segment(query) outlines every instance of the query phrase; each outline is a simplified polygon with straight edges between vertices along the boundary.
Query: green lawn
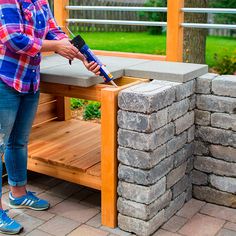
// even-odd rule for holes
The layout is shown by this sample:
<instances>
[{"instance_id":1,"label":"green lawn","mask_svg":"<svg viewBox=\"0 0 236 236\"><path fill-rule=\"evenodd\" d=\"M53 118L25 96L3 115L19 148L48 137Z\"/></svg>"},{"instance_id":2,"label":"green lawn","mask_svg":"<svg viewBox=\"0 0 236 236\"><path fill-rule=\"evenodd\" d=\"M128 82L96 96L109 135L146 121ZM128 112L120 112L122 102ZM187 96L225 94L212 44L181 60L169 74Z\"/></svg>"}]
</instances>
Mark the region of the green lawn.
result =
<instances>
[{"instance_id":1,"label":"green lawn","mask_svg":"<svg viewBox=\"0 0 236 236\"><path fill-rule=\"evenodd\" d=\"M81 34L87 43L93 49L106 50L111 51L132 52L141 53L154 54L165 55L166 49L166 39L165 35L158 36L145 33L139 33L131 32L133 33L113 32L101 32L97 33L81 33ZM212 67L215 63L214 56L216 52L220 56L227 54L232 54L232 55L236 53L236 40L232 38L226 37L215 37L209 36L207 40L207 57L206 55L207 64Z\"/></svg>"}]
</instances>

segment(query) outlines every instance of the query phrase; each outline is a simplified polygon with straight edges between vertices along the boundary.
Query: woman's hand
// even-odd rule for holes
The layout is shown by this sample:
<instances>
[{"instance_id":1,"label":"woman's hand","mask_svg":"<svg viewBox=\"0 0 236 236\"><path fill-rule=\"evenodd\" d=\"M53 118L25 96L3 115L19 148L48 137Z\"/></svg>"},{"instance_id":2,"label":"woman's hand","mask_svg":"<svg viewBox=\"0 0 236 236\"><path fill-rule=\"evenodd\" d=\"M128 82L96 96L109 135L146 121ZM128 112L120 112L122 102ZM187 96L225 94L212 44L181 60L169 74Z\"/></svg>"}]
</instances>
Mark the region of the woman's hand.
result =
<instances>
[{"instance_id":1,"label":"woman's hand","mask_svg":"<svg viewBox=\"0 0 236 236\"><path fill-rule=\"evenodd\" d=\"M76 59L79 52L79 50L70 43L69 39L61 39L63 40L56 41L55 50L55 52L64 57L70 60L73 60L75 57Z\"/></svg>"},{"instance_id":2,"label":"woman's hand","mask_svg":"<svg viewBox=\"0 0 236 236\"><path fill-rule=\"evenodd\" d=\"M84 65L87 69L88 70L92 72L96 75L100 75L100 65L99 65L95 62L88 62L84 56L79 52L77 55L77 59L81 60L82 61Z\"/></svg>"}]
</instances>

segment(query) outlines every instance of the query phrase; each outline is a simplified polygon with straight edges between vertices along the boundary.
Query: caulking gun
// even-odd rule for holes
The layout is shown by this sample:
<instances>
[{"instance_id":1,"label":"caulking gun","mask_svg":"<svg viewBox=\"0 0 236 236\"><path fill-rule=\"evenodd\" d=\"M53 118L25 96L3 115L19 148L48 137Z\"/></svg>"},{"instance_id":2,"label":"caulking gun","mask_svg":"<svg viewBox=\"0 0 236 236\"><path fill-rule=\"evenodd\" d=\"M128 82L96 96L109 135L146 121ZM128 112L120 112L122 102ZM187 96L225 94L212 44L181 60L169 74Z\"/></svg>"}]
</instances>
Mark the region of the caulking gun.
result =
<instances>
[{"instance_id":1,"label":"caulking gun","mask_svg":"<svg viewBox=\"0 0 236 236\"><path fill-rule=\"evenodd\" d=\"M94 61L95 62L99 65L100 65L100 75L104 77L104 80L106 83L111 82L113 86L118 87L113 80L113 76L108 70L97 57L91 50L80 35L76 36L73 35L72 32L70 32L73 36L74 37L71 42L80 52L84 55L88 62ZM70 63L71 65L71 60Z\"/></svg>"}]
</instances>

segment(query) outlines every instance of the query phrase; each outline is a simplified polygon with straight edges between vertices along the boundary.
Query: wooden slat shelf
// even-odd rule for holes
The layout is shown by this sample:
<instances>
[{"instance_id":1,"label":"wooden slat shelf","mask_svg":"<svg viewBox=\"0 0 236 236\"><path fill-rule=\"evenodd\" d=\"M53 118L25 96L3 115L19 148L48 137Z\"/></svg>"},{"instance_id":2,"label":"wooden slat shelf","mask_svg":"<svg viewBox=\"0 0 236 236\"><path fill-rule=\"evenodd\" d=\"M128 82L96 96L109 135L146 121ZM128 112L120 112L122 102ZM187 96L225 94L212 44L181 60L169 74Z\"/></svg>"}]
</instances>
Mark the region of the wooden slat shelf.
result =
<instances>
[{"instance_id":1,"label":"wooden slat shelf","mask_svg":"<svg viewBox=\"0 0 236 236\"><path fill-rule=\"evenodd\" d=\"M95 183L97 185L98 179L101 180L101 128L99 124L72 119L67 121L51 121L41 125L38 125L32 128L29 145L29 164L35 163L43 165L52 165L55 169L64 168L69 169L76 172L77 177L74 182L93 188ZM87 179L84 183L83 179L78 178L79 176L88 178L88 175L95 176L99 178L94 181L92 180L88 183ZM100 185L95 188L100 190Z\"/></svg>"}]
</instances>

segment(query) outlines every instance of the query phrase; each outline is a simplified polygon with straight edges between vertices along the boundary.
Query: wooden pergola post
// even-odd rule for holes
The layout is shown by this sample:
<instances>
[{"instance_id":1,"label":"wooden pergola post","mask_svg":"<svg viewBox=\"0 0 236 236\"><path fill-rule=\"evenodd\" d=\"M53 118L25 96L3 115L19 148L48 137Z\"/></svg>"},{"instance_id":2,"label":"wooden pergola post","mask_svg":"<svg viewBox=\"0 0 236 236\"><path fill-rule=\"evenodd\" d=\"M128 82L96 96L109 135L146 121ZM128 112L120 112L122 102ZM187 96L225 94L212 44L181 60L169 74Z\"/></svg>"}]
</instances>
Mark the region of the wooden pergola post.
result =
<instances>
[{"instance_id":1,"label":"wooden pergola post","mask_svg":"<svg viewBox=\"0 0 236 236\"><path fill-rule=\"evenodd\" d=\"M183 60L183 49L184 31L182 26L181 25L184 21L184 14L181 10L184 6L184 0L168 0L168 4L167 25L167 61L182 62Z\"/></svg>"},{"instance_id":2,"label":"wooden pergola post","mask_svg":"<svg viewBox=\"0 0 236 236\"><path fill-rule=\"evenodd\" d=\"M66 27L67 26L66 19L70 18L69 17L69 12L66 8L67 5L69 5L69 0L58 0L54 1L54 16L57 22L58 26L62 27L61 28L64 32L68 33L68 31ZM57 105L57 112L58 120L68 120L71 118L70 103L70 98L68 97L57 97L58 104Z\"/></svg>"}]
</instances>

